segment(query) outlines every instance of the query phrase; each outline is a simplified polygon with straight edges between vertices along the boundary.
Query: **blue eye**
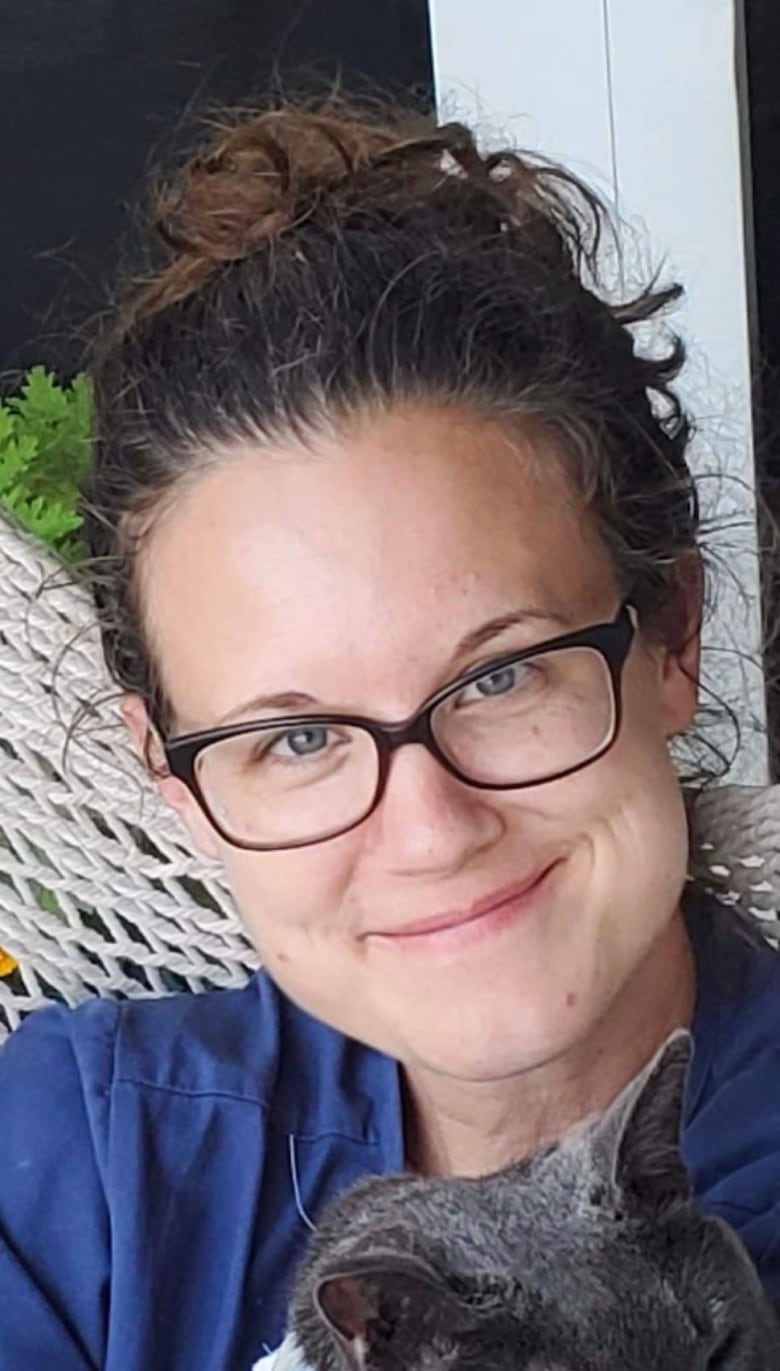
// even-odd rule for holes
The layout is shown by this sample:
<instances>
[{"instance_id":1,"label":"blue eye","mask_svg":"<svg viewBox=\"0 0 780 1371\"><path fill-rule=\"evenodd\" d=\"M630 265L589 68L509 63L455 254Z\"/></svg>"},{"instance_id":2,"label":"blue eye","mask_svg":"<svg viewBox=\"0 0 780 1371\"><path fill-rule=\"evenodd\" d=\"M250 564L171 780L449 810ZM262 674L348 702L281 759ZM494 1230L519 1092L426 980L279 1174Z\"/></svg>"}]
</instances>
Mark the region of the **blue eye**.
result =
<instances>
[{"instance_id":1,"label":"blue eye","mask_svg":"<svg viewBox=\"0 0 780 1371\"><path fill-rule=\"evenodd\" d=\"M249 747L243 761L244 766L254 769L278 766L303 769L303 763L327 764L343 758L354 742L350 730L326 724L318 724L302 720L300 724L268 732L261 729L257 735L248 735Z\"/></svg>"},{"instance_id":2,"label":"blue eye","mask_svg":"<svg viewBox=\"0 0 780 1371\"><path fill-rule=\"evenodd\" d=\"M490 669L461 690L453 700L454 707L458 709L494 702L505 702L519 705L531 699L543 682L545 673L541 663L535 660L531 661L512 662Z\"/></svg>"},{"instance_id":3,"label":"blue eye","mask_svg":"<svg viewBox=\"0 0 780 1371\"><path fill-rule=\"evenodd\" d=\"M328 744L328 729L322 726L308 726L286 732L274 744L274 750L286 744L292 754L296 756L308 756L321 752Z\"/></svg>"},{"instance_id":4,"label":"blue eye","mask_svg":"<svg viewBox=\"0 0 780 1371\"><path fill-rule=\"evenodd\" d=\"M521 668L514 666L507 666L490 673L474 682L473 686L483 697L491 697L504 694L513 689L518 681L518 672Z\"/></svg>"}]
</instances>

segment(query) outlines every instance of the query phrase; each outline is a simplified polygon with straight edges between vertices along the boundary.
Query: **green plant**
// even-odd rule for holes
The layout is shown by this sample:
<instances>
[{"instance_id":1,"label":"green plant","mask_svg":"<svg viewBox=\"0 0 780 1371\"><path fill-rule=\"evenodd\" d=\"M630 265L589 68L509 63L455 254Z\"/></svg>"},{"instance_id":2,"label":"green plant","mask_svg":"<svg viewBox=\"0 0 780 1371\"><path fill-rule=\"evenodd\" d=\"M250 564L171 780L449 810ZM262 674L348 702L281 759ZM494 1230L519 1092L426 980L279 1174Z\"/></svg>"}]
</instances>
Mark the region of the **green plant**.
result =
<instances>
[{"instance_id":1,"label":"green plant","mask_svg":"<svg viewBox=\"0 0 780 1371\"><path fill-rule=\"evenodd\" d=\"M47 543L63 559L73 563L85 553L79 532L82 521L78 508L78 490L89 463L92 444L92 396L87 376L78 375L70 383L61 383L41 365L29 370L19 390L0 403L0 500L30 532Z\"/></svg>"}]
</instances>

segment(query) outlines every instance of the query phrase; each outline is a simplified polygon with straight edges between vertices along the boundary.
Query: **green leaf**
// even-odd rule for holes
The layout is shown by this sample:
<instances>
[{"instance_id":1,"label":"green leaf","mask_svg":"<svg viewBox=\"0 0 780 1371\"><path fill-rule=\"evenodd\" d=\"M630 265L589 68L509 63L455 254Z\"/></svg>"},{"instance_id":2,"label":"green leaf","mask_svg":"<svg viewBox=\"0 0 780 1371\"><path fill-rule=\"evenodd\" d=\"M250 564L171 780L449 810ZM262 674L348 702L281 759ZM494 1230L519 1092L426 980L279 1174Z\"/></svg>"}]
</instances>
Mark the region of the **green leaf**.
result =
<instances>
[{"instance_id":1,"label":"green leaf","mask_svg":"<svg viewBox=\"0 0 780 1371\"><path fill-rule=\"evenodd\" d=\"M64 389L58 385L53 375L47 372L43 366L36 366L29 371L18 395L13 397L8 401L9 407L29 425L36 422L53 423L67 417L69 405L67 396Z\"/></svg>"},{"instance_id":2,"label":"green leaf","mask_svg":"<svg viewBox=\"0 0 780 1371\"><path fill-rule=\"evenodd\" d=\"M10 410L5 406L0 403L0 448L14 437L15 429L15 425L13 416Z\"/></svg>"},{"instance_id":3,"label":"green leaf","mask_svg":"<svg viewBox=\"0 0 780 1371\"><path fill-rule=\"evenodd\" d=\"M0 498L19 484L24 474L28 469L37 452L37 442L33 435L23 435L18 438L13 438L0 447Z\"/></svg>"},{"instance_id":4,"label":"green leaf","mask_svg":"<svg viewBox=\"0 0 780 1371\"><path fill-rule=\"evenodd\" d=\"M18 488L9 492L5 502L8 507L28 530L57 551L65 554L72 541L70 537L80 526L81 520L77 513L58 502L47 503L41 496L31 500Z\"/></svg>"},{"instance_id":5,"label":"green leaf","mask_svg":"<svg viewBox=\"0 0 780 1371\"><path fill-rule=\"evenodd\" d=\"M18 391L0 404L0 499L33 534L48 543L60 556L72 561L85 553L77 534L82 521L78 506L80 485L90 464L93 443L92 392L88 378L83 374L64 384L40 365L29 370Z\"/></svg>"}]
</instances>

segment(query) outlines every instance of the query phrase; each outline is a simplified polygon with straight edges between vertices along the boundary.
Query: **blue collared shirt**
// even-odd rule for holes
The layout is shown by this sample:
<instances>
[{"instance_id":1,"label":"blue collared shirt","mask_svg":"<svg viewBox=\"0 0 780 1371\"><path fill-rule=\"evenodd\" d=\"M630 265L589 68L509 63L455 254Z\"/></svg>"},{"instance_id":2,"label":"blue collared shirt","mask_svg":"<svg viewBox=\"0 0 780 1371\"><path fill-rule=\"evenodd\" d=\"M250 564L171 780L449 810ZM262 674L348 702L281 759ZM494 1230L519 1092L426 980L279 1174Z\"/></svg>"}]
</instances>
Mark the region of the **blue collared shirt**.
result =
<instances>
[{"instance_id":1,"label":"blue collared shirt","mask_svg":"<svg viewBox=\"0 0 780 1371\"><path fill-rule=\"evenodd\" d=\"M0 1370L14 1371L245 1371L283 1338L289 1285L309 1231L329 1200L360 1176L397 1171L404 1165L399 1069L392 1061L339 1035L293 1006L261 972L243 990L130 1002L94 1001L73 1012L56 1007L31 1015L0 1052ZM780 1305L780 956L739 929L731 914L703 904L689 915L697 965L696 1049L689 1085L683 1146L701 1208L724 1217L741 1233L773 1298Z\"/></svg>"}]
</instances>

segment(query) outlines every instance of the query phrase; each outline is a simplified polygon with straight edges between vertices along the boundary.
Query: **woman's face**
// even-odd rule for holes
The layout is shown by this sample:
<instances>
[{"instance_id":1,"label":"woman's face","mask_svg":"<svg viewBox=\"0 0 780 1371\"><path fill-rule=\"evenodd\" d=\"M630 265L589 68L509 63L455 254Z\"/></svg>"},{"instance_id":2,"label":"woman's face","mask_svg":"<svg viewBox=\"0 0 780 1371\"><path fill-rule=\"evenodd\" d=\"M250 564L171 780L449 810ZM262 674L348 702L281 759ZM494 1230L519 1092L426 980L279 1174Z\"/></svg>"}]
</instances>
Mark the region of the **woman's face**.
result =
<instances>
[{"instance_id":1,"label":"woman's face","mask_svg":"<svg viewBox=\"0 0 780 1371\"><path fill-rule=\"evenodd\" d=\"M623 724L612 751L579 773L531 789L493 792L471 788L450 775L419 745L395 752L382 804L356 829L317 845L272 853L239 850L221 841L180 781L161 782L202 848L222 859L248 929L270 972L291 998L319 1018L415 1067L471 1079L494 1079L541 1064L585 1038L638 968L676 911L686 867L687 837L679 790L667 754L667 738L690 723L696 695L679 659L637 636L623 672ZM242 451L205 474L173 504L151 534L140 577L148 630L174 712L176 733L289 711L251 707L256 696L298 692L311 698L306 711L346 712L399 721L459 673L497 656L615 616L620 601L609 556L560 476L560 463L540 438L521 440L495 423L454 411L419 407L365 420L307 450ZM410 926L461 912L517 886L530 888L497 911L448 930L404 937ZM520 616L468 653L458 642L502 616Z\"/></svg>"}]
</instances>

